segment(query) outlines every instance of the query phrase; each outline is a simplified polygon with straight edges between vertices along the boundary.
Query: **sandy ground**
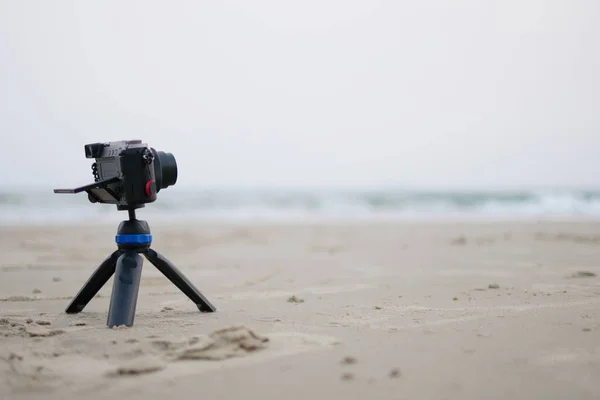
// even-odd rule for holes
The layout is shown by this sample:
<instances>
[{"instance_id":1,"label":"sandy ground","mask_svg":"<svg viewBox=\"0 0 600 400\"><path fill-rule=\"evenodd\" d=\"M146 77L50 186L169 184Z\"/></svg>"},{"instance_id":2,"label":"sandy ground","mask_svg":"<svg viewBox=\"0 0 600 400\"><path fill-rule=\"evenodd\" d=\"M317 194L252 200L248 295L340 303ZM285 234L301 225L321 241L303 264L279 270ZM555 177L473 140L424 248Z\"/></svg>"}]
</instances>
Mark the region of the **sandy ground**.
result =
<instances>
[{"instance_id":1,"label":"sandy ground","mask_svg":"<svg viewBox=\"0 0 600 400\"><path fill-rule=\"evenodd\" d=\"M109 329L105 325L112 284L112 278L81 314L67 315L63 310L100 262L114 250L115 227L87 228L44 227L0 229L0 399L64 399L79 396L89 399L393 399L600 399L600 223L382 223L374 224L272 225L209 225L192 229L153 225L154 248L175 263L218 308L217 313L203 314L146 260L135 322L131 328Z\"/></svg>"}]
</instances>

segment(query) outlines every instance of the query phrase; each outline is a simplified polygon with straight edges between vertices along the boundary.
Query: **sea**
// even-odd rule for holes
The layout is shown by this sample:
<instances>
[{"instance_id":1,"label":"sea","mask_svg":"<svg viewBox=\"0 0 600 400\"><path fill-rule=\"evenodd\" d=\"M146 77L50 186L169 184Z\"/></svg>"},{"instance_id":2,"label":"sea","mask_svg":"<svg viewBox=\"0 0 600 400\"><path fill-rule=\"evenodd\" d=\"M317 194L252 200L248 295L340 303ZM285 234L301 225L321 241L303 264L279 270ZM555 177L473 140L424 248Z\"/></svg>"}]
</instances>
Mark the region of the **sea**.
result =
<instances>
[{"instance_id":1,"label":"sea","mask_svg":"<svg viewBox=\"0 0 600 400\"><path fill-rule=\"evenodd\" d=\"M446 191L387 188L346 189L193 188L173 186L159 192L157 200L137 211L138 218L156 222L191 223L206 221L275 222L341 220L345 221L444 220L452 219L501 220L527 219L532 220L598 219L600 215L600 190L549 189L545 190ZM127 218L126 213L118 211L114 205L89 203L86 193L74 194L54 194L51 188L0 188L0 225L81 224L116 223Z\"/></svg>"}]
</instances>

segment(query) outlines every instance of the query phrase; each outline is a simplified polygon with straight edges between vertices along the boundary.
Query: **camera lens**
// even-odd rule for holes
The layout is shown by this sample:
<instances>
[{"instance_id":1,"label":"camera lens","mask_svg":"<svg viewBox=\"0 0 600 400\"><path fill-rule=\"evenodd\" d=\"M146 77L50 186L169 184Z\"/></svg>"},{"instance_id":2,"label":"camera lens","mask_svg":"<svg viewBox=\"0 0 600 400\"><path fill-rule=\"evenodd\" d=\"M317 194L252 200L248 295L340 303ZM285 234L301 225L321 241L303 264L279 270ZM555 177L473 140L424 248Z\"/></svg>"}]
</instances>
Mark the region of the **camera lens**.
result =
<instances>
[{"instance_id":1,"label":"camera lens","mask_svg":"<svg viewBox=\"0 0 600 400\"><path fill-rule=\"evenodd\" d=\"M152 150L155 155L154 163L155 175L157 191L159 191L175 184L177 180L178 172L176 160L172 153L168 153L163 151L157 151L153 148Z\"/></svg>"}]
</instances>

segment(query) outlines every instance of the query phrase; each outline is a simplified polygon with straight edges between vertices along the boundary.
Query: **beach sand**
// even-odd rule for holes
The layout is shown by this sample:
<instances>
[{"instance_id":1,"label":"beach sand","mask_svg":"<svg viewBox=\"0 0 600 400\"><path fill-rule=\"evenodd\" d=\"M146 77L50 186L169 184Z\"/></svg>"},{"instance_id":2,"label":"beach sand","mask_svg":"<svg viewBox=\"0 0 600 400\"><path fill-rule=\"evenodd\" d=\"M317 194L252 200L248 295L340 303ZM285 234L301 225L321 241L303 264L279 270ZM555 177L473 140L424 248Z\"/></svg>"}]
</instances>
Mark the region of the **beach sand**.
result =
<instances>
[{"instance_id":1,"label":"beach sand","mask_svg":"<svg viewBox=\"0 0 600 400\"><path fill-rule=\"evenodd\" d=\"M0 228L0 398L5 399L146 399L460 399L599 399L600 391L600 224L576 222L466 223L403 222L383 223L329 223L315 224L199 224L193 227L153 225L153 248L171 260L219 310L205 314L145 260L134 327L109 329L106 325L112 278L80 314L66 315L63 310L101 261L114 250L115 226Z\"/></svg>"}]
</instances>

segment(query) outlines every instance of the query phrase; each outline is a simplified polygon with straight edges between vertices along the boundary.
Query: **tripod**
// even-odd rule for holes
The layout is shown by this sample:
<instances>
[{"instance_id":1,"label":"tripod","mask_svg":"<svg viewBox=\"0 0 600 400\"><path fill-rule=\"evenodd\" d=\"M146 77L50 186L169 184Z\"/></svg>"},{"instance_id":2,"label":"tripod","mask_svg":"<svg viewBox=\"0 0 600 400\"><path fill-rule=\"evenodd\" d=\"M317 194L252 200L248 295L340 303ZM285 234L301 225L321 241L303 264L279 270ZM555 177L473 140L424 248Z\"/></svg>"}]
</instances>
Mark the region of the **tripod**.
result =
<instances>
[{"instance_id":1,"label":"tripod","mask_svg":"<svg viewBox=\"0 0 600 400\"><path fill-rule=\"evenodd\" d=\"M70 314L81 312L85 307L111 277L116 274L113 285L107 321L108 327L122 326L132 326L134 321L143 261L141 254L190 299L194 302L201 312L213 312L217 310L172 263L159 253L150 248L152 240L152 236L147 221L136 220L135 209L128 208L129 220L122 221L117 229L116 242L118 249L106 258L91 276L71 302L65 311Z\"/></svg>"}]
</instances>

